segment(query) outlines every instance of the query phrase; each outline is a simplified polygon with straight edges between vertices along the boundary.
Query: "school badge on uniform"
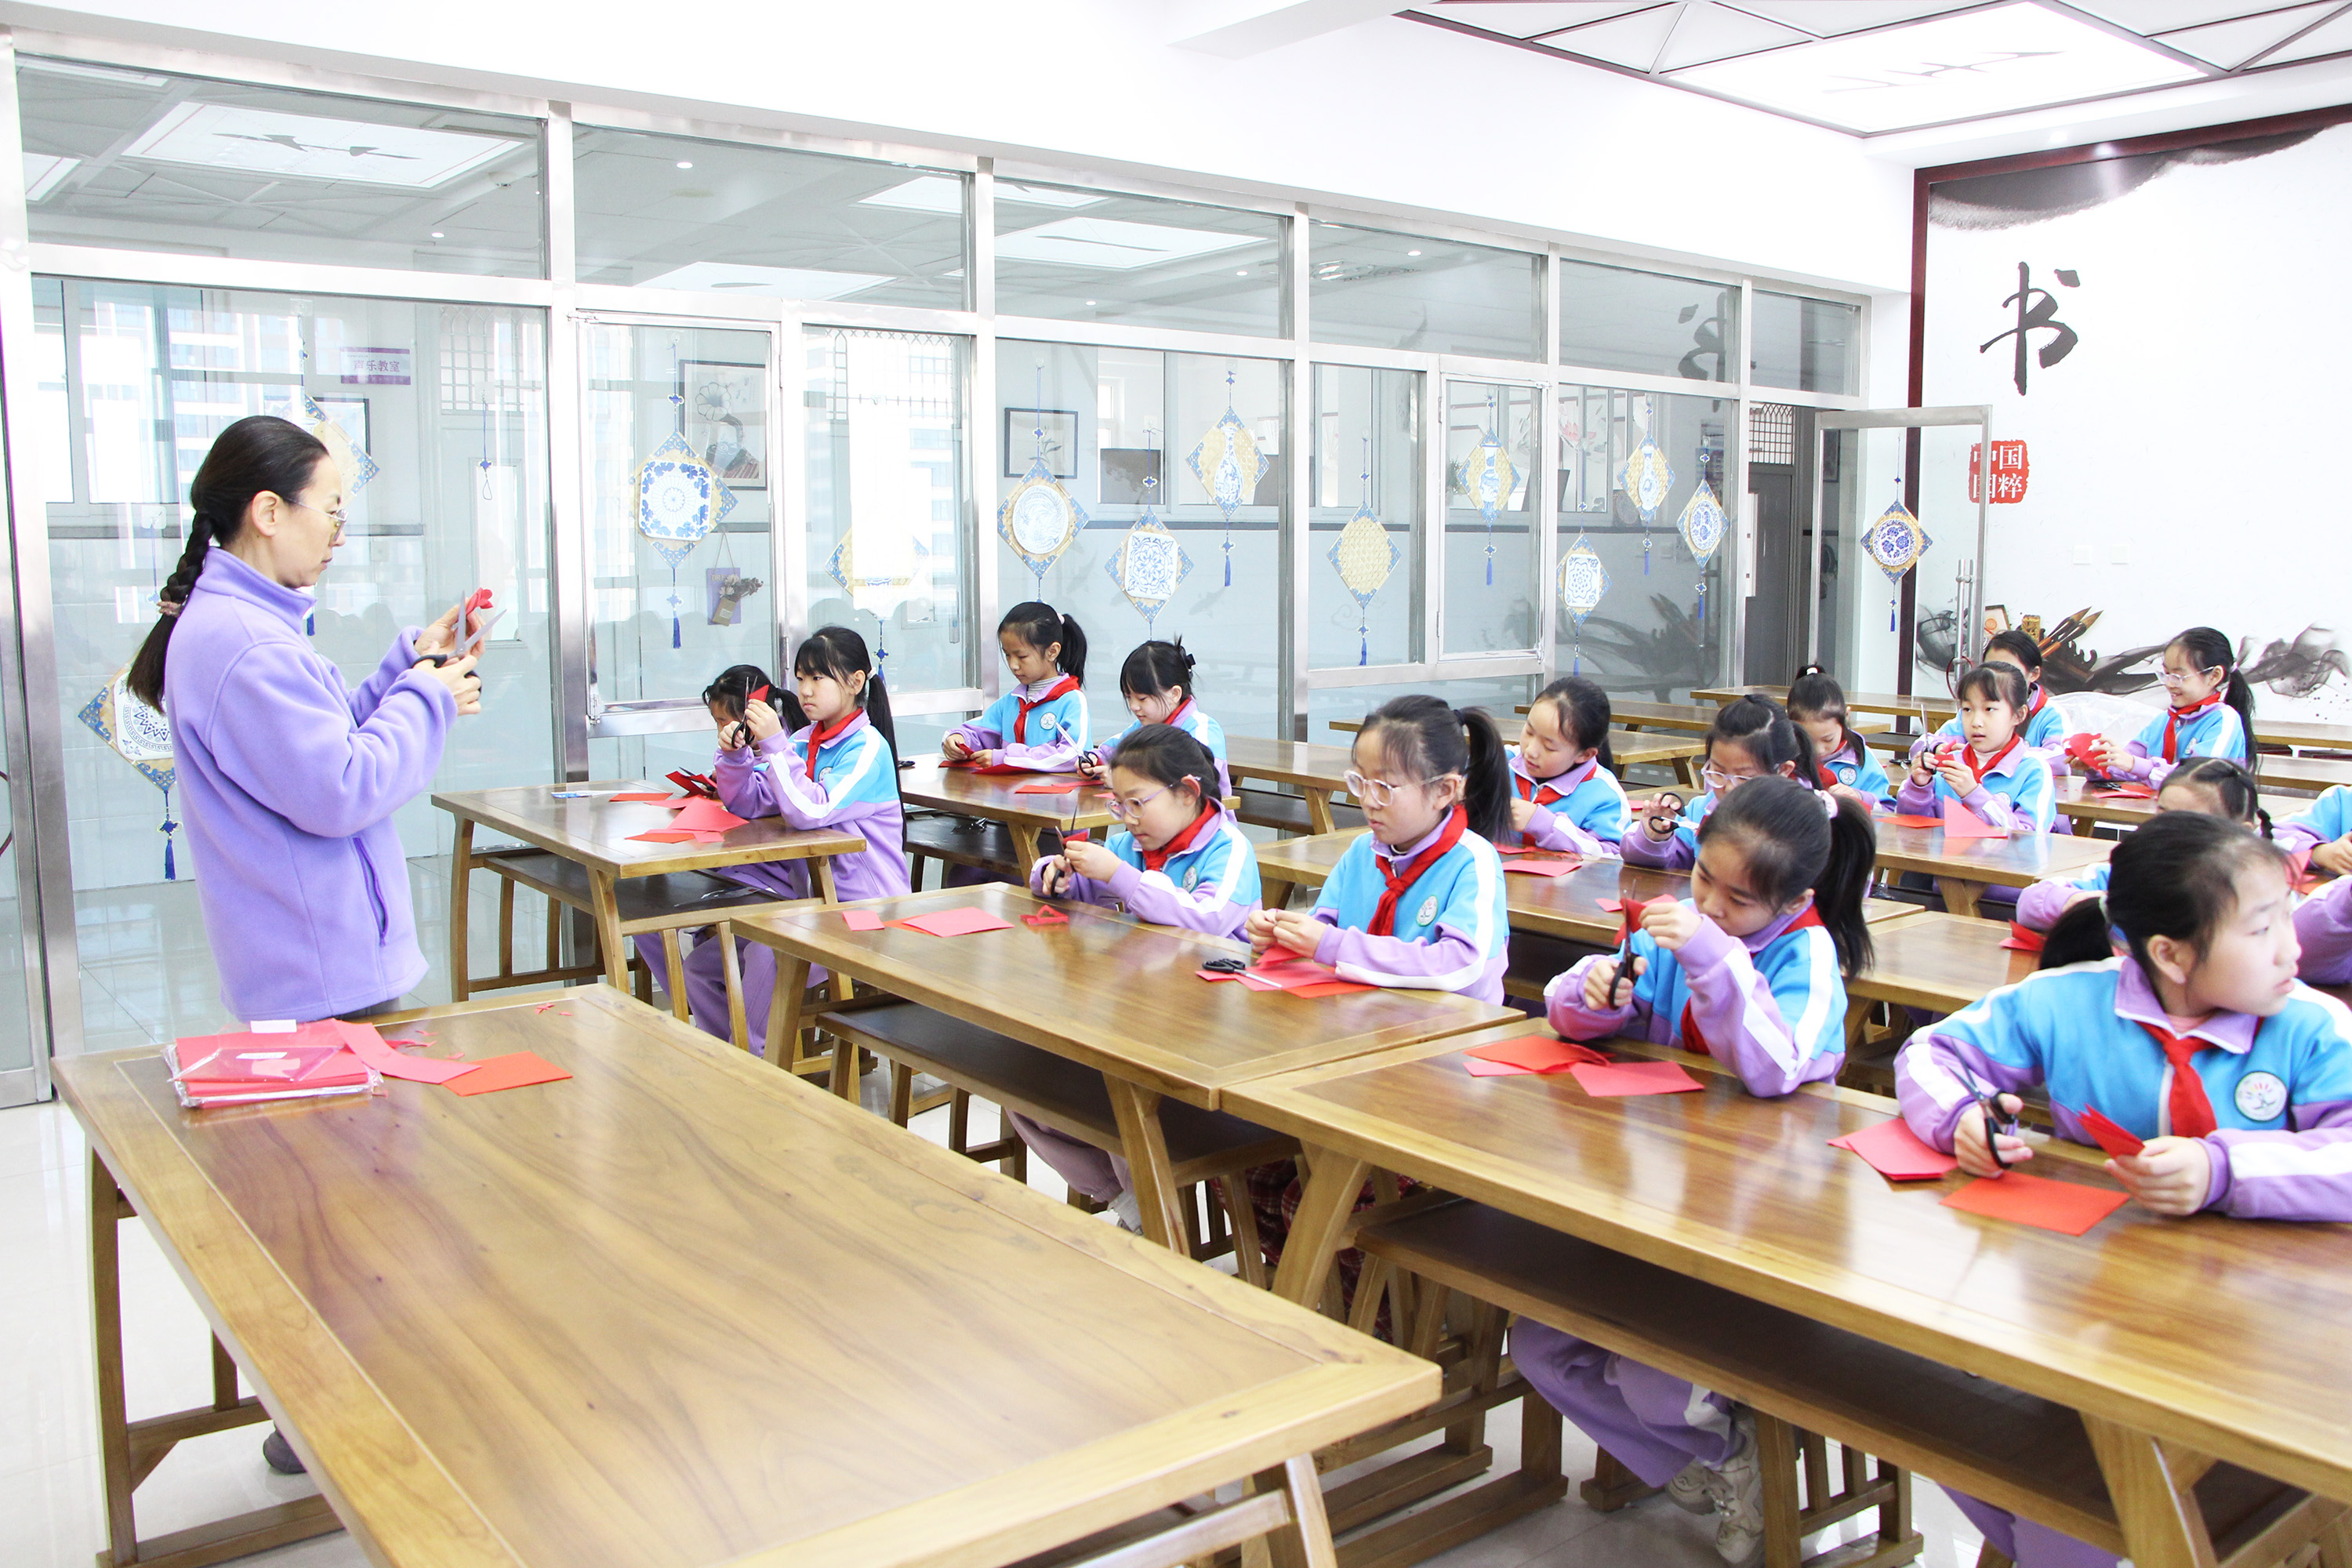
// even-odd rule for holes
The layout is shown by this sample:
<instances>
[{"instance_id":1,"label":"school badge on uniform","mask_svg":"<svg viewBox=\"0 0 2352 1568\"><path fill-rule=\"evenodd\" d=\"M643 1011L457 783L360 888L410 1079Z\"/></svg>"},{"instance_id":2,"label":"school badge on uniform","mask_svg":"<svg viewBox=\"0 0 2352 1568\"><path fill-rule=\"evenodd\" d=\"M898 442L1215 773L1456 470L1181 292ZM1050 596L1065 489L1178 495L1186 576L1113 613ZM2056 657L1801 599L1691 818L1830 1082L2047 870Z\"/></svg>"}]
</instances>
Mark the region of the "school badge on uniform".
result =
<instances>
[{"instance_id":1,"label":"school badge on uniform","mask_svg":"<svg viewBox=\"0 0 2352 1568\"><path fill-rule=\"evenodd\" d=\"M1182 885L1185 891L1190 892L1195 889L1199 875L1197 868L1187 870L1183 877Z\"/></svg>"},{"instance_id":2,"label":"school badge on uniform","mask_svg":"<svg viewBox=\"0 0 2352 1568\"><path fill-rule=\"evenodd\" d=\"M1425 900L1418 913L1416 923L1423 926L1428 926L1433 922L1438 911L1438 901L1433 896Z\"/></svg>"},{"instance_id":3,"label":"school badge on uniform","mask_svg":"<svg viewBox=\"0 0 2352 1568\"><path fill-rule=\"evenodd\" d=\"M1049 711L1038 715L1041 725L1045 729L1050 731L1058 727L1059 721L1056 715Z\"/></svg>"},{"instance_id":4,"label":"school badge on uniform","mask_svg":"<svg viewBox=\"0 0 2352 1568\"><path fill-rule=\"evenodd\" d=\"M2240 1080L2235 1092L2235 1105L2240 1113L2253 1121L2266 1121L2277 1119L2286 1108L2287 1089L2282 1079L2273 1073L2259 1070L2248 1074Z\"/></svg>"}]
</instances>

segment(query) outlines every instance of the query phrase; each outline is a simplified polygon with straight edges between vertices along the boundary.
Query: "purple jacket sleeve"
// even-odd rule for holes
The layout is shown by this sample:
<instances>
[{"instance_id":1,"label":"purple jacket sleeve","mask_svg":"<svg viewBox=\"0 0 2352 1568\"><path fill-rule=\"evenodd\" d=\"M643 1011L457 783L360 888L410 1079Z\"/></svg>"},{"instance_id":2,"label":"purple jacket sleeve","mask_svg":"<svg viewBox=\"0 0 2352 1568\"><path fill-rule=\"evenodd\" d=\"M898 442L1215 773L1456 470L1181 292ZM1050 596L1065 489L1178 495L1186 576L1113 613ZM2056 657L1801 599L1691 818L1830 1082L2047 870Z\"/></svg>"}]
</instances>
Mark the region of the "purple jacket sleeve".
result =
<instances>
[{"instance_id":1,"label":"purple jacket sleeve","mask_svg":"<svg viewBox=\"0 0 2352 1568\"><path fill-rule=\"evenodd\" d=\"M1931 1026L1907 1041L1896 1057L1895 1070L1898 1100L1905 1118L1916 1134L1939 1151L1951 1152L1958 1121L1974 1101L1968 1085L1968 1073L1991 1091L2021 1094L2040 1081L2036 1072L1996 1063L1971 1044L1939 1033Z\"/></svg>"},{"instance_id":2,"label":"purple jacket sleeve","mask_svg":"<svg viewBox=\"0 0 2352 1568\"><path fill-rule=\"evenodd\" d=\"M954 727L947 733L961 737L972 751L995 750L1003 744L1003 732L986 723L984 713L981 718L968 721Z\"/></svg>"},{"instance_id":3,"label":"purple jacket sleeve","mask_svg":"<svg viewBox=\"0 0 2352 1568\"><path fill-rule=\"evenodd\" d=\"M2352 878L2338 878L2296 909L2293 917L2295 933L2301 947L2299 975L2307 984L2325 985L2352 983Z\"/></svg>"},{"instance_id":4,"label":"purple jacket sleeve","mask_svg":"<svg viewBox=\"0 0 2352 1568\"><path fill-rule=\"evenodd\" d=\"M1580 827L1563 814L1538 805L1522 835L1530 843L1553 851L1592 857L1616 857L1620 854L1618 846L1601 839ZM1628 832L1638 831L1629 826Z\"/></svg>"},{"instance_id":5,"label":"purple jacket sleeve","mask_svg":"<svg viewBox=\"0 0 2352 1568\"><path fill-rule=\"evenodd\" d=\"M1487 960L1470 939L1441 922L1434 939L1420 942L1373 934L1339 925L1333 912L1318 907L1312 916L1328 926L1312 957L1337 969L1344 966L1358 972L1347 977L1365 983L1412 988L1417 982L1457 975L1464 971L1480 969Z\"/></svg>"},{"instance_id":6,"label":"purple jacket sleeve","mask_svg":"<svg viewBox=\"0 0 2352 1568\"><path fill-rule=\"evenodd\" d=\"M2045 879L2032 885L2019 896L2015 917L2017 923L2033 931L2048 931L2082 890L2066 879Z\"/></svg>"},{"instance_id":7,"label":"purple jacket sleeve","mask_svg":"<svg viewBox=\"0 0 2352 1568\"><path fill-rule=\"evenodd\" d=\"M1220 896L1219 889L1205 879L1196 891L1188 893L1162 871L1149 871L1123 862L1108 884L1111 893L1139 919L1151 923L1180 927L1214 935L1236 935L1247 915L1259 906L1255 899L1245 904Z\"/></svg>"},{"instance_id":8,"label":"purple jacket sleeve","mask_svg":"<svg viewBox=\"0 0 2352 1568\"><path fill-rule=\"evenodd\" d=\"M1111 885L1081 876L1073 871L1062 891L1055 896L1060 899L1108 909L1113 907L1118 899ZM1045 869L1055 857L1041 857L1031 868L1028 881L1029 889L1039 896L1044 897L1044 878Z\"/></svg>"},{"instance_id":9,"label":"purple jacket sleeve","mask_svg":"<svg viewBox=\"0 0 2352 1568\"><path fill-rule=\"evenodd\" d=\"M860 796L866 769L894 766L885 749L875 743L864 749L860 768L837 780L829 789L794 766L789 749L773 752L771 766L761 773L778 815L794 830L845 826L900 806L895 795L882 800ZM787 744L781 734L770 740Z\"/></svg>"},{"instance_id":10,"label":"purple jacket sleeve","mask_svg":"<svg viewBox=\"0 0 2352 1568\"><path fill-rule=\"evenodd\" d=\"M1695 859L1695 852L1684 836L1678 831L1663 843L1652 842L1640 819L1629 820L1618 847L1621 856L1627 863L1669 870L1688 870Z\"/></svg>"},{"instance_id":11,"label":"purple jacket sleeve","mask_svg":"<svg viewBox=\"0 0 2352 1568\"><path fill-rule=\"evenodd\" d=\"M1623 1008L1590 1009L1584 1003L1585 977L1593 964L1614 964L1614 953L1588 956L1546 984L1547 1019L1564 1039L1585 1041L1622 1037L1651 1037L1651 1011L1644 989L1636 982Z\"/></svg>"},{"instance_id":12,"label":"purple jacket sleeve","mask_svg":"<svg viewBox=\"0 0 2352 1568\"><path fill-rule=\"evenodd\" d=\"M1024 767L1041 772L1060 773L1076 772L1078 760L1088 750L1074 741L1059 738L1061 731L1056 731L1057 739L1047 745L1003 743L988 748L1001 752L998 761L1005 764Z\"/></svg>"},{"instance_id":13,"label":"purple jacket sleeve","mask_svg":"<svg viewBox=\"0 0 2352 1568\"><path fill-rule=\"evenodd\" d=\"M222 675L221 686L240 695L215 706L208 738L219 766L247 794L307 834L345 839L387 816L430 786L457 704L448 689L430 675L404 669L386 685L371 716L353 726L349 691L331 692L307 651L282 641L251 645Z\"/></svg>"},{"instance_id":14,"label":"purple jacket sleeve","mask_svg":"<svg viewBox=\"0 0 2352 1568\"><path fill-rule=\"evenodd\" d=\"M1688 989L1693 1020L1718 1059L1726 1060L1757 1098L1778 1098L1790 1093L1806 1081L1834 1077L1844 1060L1843 1049L1815 1051L1813 1043L1826 1032L1843 1028L1843 1008L1829 1016L1833 997L1816 985L1790 993L1790 1002L1800 1008L1800 1017L1790 1020L1770 981L1759 972L1748 949L1710 920L1701 916L1697 930L1677 954Z\"/></svg>"},{"instance_id":15,"label":"purple jacket sleeve","mask_svg":"<svg viewBox=\"0 0 2352 1568\"><path fill-rule=\"evenodd\" d=\"M1979 782L1962 801L1963 805L1989 826L2013 831L2021 826L2032 826L2031 821L2021 814L2010 799L1987 790Z\"/></svg>"},{"instance_id":16,"label":"purple jacket sleeve","mask_svg":"<svg viewBox=\"0 0 2352 1568\"><path fill-rule=\"evenodd\" d=\"M1910 772L1906 771L1897 790L1895 803L1897 812L1906 815L1927 816L1940 816L1933 780L1924 785L1919 784Z\"/></svg>"},{"instance_id":17,"label":"purple jacket sleeve","mask_svg":"<svg viewBox=\"0 0 2352 1568\"><path fill-rule=\"evenodd\" d=\"M719 752L712 773L719 793L720 804L735 815L751 820L783 815L774 782L779 765L790 763L789 737L781 731L752 747ZM768 768L760 768L756 764L759 760L768 761Z\"/></svg>"},{"instance_id":18,"label":"purple jacket sleeve","mask_svg":"<svg viewBox=\"0 0 2352 1568\"><path fill-rule=\"evenodd\" d=\"M363 722L375 711L393 685L419 660L414 647L415 638L421 628L411 626L404 629L397 636L376 669L351 695L351 709L354 722Z\"/></svg>"},{"instance_id":19,"label":"purple jacket sleeve","mask_svg":"<svg viewBox=\"0 0 2352 1568\"><path fill-rule=\"evenodd\" d=\"M2281 1131L2225 1130L2204 1138L2213 1173L2205 1206L2237 1217L2341 1222L2352 1218L2352 1101L2328 1101L2290 1107L2290 1129Z\"/></svg>"},{"instance_id":20,"label":"purple jacket sleeve","mask_svg":"<svg viewBox=\"0 0 2352 1568\"><path fill-rule=\"evenodd\" d=\"M2136 740L2127 743L2126 749L2131 760L2120 767L2108 771L2108 776L2118 781L2143 782L2158 788L2178 764L2165 762L2149 754L2144 743Z\"/></svg>"},{"instance_id":21,"label":"purple jacket sleeve","mask_svg":"<svg viewBox=\"0 0 2352 1568\"><path fill-rule=\"evenodd\" d=\"M2301 823L2279 823L2275 828L2273 839L2283 852L2292 855L2300 852L2307 858L2310 853L2326 840Z\"/></svg>"}]
</instances>

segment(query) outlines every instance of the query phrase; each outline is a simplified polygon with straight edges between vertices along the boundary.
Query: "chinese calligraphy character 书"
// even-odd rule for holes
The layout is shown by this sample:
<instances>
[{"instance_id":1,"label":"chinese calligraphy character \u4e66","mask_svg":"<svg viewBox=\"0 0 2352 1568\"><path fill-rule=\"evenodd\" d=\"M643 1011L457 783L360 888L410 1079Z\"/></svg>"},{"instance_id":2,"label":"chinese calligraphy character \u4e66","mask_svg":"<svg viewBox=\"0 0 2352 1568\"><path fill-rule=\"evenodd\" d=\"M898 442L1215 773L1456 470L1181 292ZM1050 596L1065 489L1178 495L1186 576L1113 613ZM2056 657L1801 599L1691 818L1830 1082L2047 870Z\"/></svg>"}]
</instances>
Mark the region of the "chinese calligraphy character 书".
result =
<instances>
[{"instance_id":1,"label":"chinese calligraphy character \u4e66","mask_svg":"<svg viewBox=\"0 0 2352 1568\"><path fill-rule=\"evenodd\" d=\"M1981 354L2004 338L2014 338L2013 384L2021 396L2027 394L2029 333L2044 330L2053 335L2039 348L2036 358L2045 371L2065 358L2080 342L2077 332L2057 319L2055 298L2046 289L2032 287L2028 263L2018 264L2019 285L2016 292L2001 302L2016 307L2017 324L1979 346ZM2061 285L2072 289L2079 286L2079 274L2073 269L2056 269L2054 275Z\"/></svg>"}]
</instances>

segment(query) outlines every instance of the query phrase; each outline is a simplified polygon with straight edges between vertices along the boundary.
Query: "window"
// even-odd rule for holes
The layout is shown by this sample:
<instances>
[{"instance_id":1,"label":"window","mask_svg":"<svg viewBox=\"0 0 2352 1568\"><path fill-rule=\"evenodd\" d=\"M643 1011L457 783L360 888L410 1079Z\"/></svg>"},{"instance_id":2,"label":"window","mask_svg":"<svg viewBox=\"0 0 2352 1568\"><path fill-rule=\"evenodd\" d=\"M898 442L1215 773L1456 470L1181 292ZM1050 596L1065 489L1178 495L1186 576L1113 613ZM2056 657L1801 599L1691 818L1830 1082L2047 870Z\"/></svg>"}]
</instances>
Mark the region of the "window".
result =
<instances>
[{"instance_id":1,"label":"window","mask_svg":"<svg viewBox=\"0 0 2352 1568\"><path fill-rule=\"evenodd\" d=\"M1318 222L1311 224L1309 332L1317 342L1531 360L1543 357L1538 328L1542 258L1529 253Z\"/></svg>"},{"instance_id":2,"label":"window","mask_svg":"<svg viewBox=\"0 0 2352 1568\"><path fill-rule=\"evenodd\" d=\"M1563 363L1605 370L1628 371L1712 382L1736 381L1739 287L1572 260L1560 260L1560 357Z\"/></svg>"},{"instance_id":3,"label":"window","mask_svg":"<svg viewBox=\"0 0 2352 1568\"><path fill-rule=\"evenodd\" d=\"M994 183L997 310L1002 314L1272 336L1281 332L1282 247L1285 219L1274 215L1162 199L1001 180Z\"/></svg>"},{"instance_id":4,"label":"window","mask_svg":"<svg viewBox=\"0 0 2352 1568\"><path fill-rule=\"evenodd\" d=\"M1537 469L1538 392L1526 385L1450 380L1446 384L1446 475L1443 651L1446 658L1535 649L1540 624L1540 542L1536 528L1541 476Z\"/></svg>"},{"instance_id":5,"label":"window","mask_svg":"<svg viewBox=\"0 0 2352 1568\"><path fill-rule=\"evenodd\" d=\"M1315 374L1314 471L1308 556L1311 668L1418 662L1421 647L1423 555L1422 374L1340 365L1317 365Z\"/></svg>"},{"instance_id":6,"label":"window","mask_svg":"<svg viewBox=\"0 0 2352 1568\"><path fill-rule=\"evenodd\" d=\"M1755 384L1830 394L1853 394L1859 392L1860 310L1853 305L1758 289L1754 292L1751 378Z\"/></svg>"},{"instance_id":7,"label":"window","mask_svg":"<svg viewBox=\"0 0 2352 1568\"><path fill-rule=\"evenodd\" d=\"M30 235L37 242L506 277L543 277L540 125L525 119L232 83L26 56L17 61Z\"/></svg>"},{"instance_id":8,"label":"window","mask_svg":"<svg viewBox=\"0 0 2352 1568\"><path fill-rule=\"evenodd\" d=\"M578 278L583 282L741 295L951 309L965 306L964 217L969 181L961 174L766 146L581 127L573 133Z\"/></svg>"}]
</instances>

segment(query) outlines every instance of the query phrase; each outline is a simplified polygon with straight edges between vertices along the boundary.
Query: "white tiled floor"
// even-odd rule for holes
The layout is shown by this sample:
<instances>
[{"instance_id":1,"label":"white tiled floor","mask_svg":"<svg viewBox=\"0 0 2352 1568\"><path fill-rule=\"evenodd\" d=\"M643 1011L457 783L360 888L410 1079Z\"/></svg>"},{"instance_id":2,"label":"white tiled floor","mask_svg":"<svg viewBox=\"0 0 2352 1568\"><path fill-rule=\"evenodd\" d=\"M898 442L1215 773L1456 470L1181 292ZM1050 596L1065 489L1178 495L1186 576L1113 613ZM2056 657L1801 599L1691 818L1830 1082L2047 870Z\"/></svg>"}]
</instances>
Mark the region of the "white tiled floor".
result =
<instances>
[{"instance_id":1,"label":"white tiled floor","mask_svg":"<svg viewBox=\"0 0 2352 1568\"><path fill-rule=\"evenodd\" d=\"M70 1114L58 1105L0 1110L0 1563L9 1568L84 1568L102 1538L88 1299L84 1145ZM1604 1517L1572 1498L1431 1561L1433 1568L1719 1568L1710 1525L1655 1499ZM206 1331L198 1311L142 1230L131 1225L121 1231L127 1384L133 1416L209 1402ZM158 1534L311 1491L307 1479L275 1477L259 1459L257 1426L183 1444L138 1491L142 1533ZM1926 1538L1925 1568L1967 1568L1976 1561L1977 1537L1932 1485L1915 1489L1915 1515ZM244 1560L273 1568L361 1568L366 1560L348 1536L336 1534ZM1509 1406L1488 1422L1497 1475L1517 1465L1517 1414ZM1572 1478L1591 1474L1593 1447L1570 1427L1566 1460ZM917 1131L944 1142L945 1110L918 1119ZM1032 1184L1059 1198L1061 1184L1034 1160ZM984 1111L972 1135L987 1135Z\"/></svg>"}]
</instances>

